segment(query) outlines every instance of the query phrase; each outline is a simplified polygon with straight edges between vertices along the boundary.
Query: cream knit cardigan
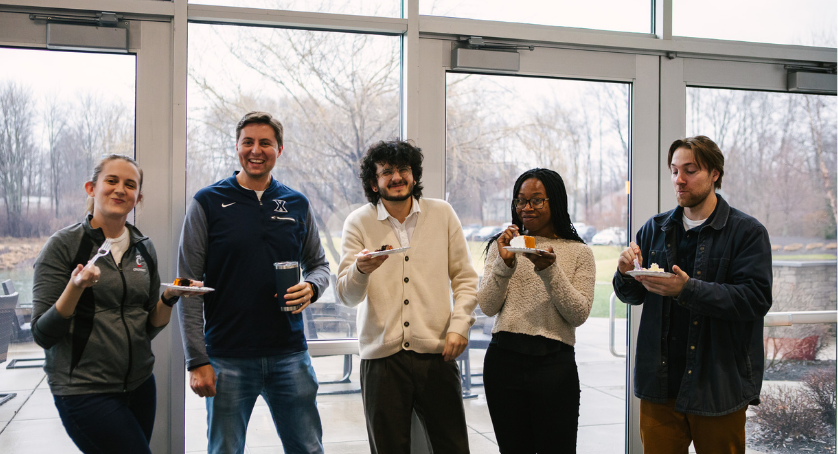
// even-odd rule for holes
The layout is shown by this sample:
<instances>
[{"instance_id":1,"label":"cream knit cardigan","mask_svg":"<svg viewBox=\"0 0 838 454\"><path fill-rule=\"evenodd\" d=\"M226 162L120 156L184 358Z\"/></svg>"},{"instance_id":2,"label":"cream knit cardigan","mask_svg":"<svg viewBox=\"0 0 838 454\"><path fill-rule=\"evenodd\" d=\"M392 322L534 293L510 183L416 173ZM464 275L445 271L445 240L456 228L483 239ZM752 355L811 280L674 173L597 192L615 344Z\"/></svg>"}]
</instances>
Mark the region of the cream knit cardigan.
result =
<instances>
[{"instance_id":1,"label":"cream knit cardigan","mask_svg":"<svg viewBox=\"0 0 838 454\"><path fill-rule=\"evenodd\" d=\"M473 312L476 306L477 275L472 265L470 254L459 220L451 206L443 200L419 198L420 213L408 250L403 254L390 255L379 268L367 275L357 270L355 254L364 249L374 250L384 245L399 246L399 242L388 219L378 221L376 205L367 204L351 213L345 222L343 230L342 253L338 274L337 293L341 303L351 307L358 306L357 322L359 329L360 355L362 359L375 359L390 356L403 349L424 353L443 353L446 334L452 332L468 338L468 330L474 322Z\"/></svg>"},{"instance_id":2,"label":"cream knit cardigan","mask_svg":"<svg viewBox=\"0 0 838 454\"><path fill-rule=\"evenodd\" d=\"M543 249L552 245L557 260L550 266L537 272L531 261L522 255L516 255L512 268L507 267L497 250L497 242L493 242L487 255L484 272L478 295L479 304L484 314L491 316L498 314L491 332L503 331L542 336L575 346L575 328L585 322L590 313L593 301L595 282L595 260L591 249L585 244L569 240L535 237L536 248Z\"/></svg>"}]
</instances>

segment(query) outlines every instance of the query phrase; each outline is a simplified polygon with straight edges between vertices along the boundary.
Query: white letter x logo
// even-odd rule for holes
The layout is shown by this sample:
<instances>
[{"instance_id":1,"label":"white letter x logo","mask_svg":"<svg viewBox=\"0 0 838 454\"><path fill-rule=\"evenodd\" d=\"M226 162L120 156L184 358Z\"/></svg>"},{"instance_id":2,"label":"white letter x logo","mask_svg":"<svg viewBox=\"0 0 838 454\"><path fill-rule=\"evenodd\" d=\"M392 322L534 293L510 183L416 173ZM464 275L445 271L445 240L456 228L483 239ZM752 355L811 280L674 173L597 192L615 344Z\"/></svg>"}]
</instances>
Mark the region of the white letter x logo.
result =
<instances>
[{"instance_id":1,"label":"white letter x logo","mask_svg":"<svg viewBox=\"0 0 838 454\"><path fill-rule=\"evenodd\" d=\"M277 204L277 206L275 210L277 212L283 213L287 213L287 209L285 207L285 201L283 200L277 199L272 200Z\"/></svg>"}]
</instances>

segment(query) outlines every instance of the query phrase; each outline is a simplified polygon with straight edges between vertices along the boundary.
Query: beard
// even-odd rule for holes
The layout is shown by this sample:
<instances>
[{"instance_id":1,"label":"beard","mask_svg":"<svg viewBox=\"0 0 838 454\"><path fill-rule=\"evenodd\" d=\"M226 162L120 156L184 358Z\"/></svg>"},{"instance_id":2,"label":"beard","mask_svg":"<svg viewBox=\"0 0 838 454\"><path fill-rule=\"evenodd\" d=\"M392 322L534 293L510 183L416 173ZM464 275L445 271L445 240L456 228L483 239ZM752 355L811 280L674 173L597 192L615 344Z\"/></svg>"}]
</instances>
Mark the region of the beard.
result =
<instances>
[{"instance_id":1,"label":"beard","mask_svg":"<svg viewBox=\"0 0 838 454\"><path fill-rule=\"evenodd\" d=\"M706 200L709 195L714 191L714 187L712 184L700 192L692 192L687 195L679 197L676 196L677 200L679 206L685 208L692 208L699 205Z\"/></svg>"},{"instance_id":2,"label":"beard","mask_svg":"<svg viewBox=\"0 0 838 454\"><path fill-rule=\"evenodd\" d=\"M406 195L402 196L393 196L388 194L387 191L380 191L381 198L387 201L394 202L399 202L407 200L413 196L414 183L412 182L408 187L408 191Z\"/></svg>"}]
</instances>

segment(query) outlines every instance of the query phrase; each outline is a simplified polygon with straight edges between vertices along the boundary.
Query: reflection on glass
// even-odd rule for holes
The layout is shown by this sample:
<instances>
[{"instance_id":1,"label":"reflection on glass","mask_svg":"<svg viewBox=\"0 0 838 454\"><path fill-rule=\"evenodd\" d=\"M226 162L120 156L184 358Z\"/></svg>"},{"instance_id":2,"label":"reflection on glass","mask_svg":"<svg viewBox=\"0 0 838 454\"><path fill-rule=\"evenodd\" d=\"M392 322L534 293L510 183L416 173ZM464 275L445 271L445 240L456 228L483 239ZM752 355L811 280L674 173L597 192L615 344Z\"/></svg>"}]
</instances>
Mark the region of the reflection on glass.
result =
<instances>
[{"instance_id":1,"label":"reflection on glass","mask_svg":"<svg viewBox=\"0 0 838 454\"><path fill-rule=\"evenodd\" d=\"M256 110L269 111L284 124L284 149L273 170L273 176L282 183L303 193L312 204L323 246L332 269L336 273L340 257L340 235L345 217L366 201L358 176L360 157L373 142L397 136L399 124L400 41L398 37L310 31L191 24L189 28L189 83L187 173L187 197L191 198L198 189L228 176L240 167L235 152L235 125L245 112ZM338 305L333 285L304 313L307 339L356 338L355 309Z\"/></svg>"},{"instance_id":2,"label":"reflection on glass","mask_svg":"<svg viewBox=\"0 0 838 454\"><path fill-rule=\"evenodd\" d=\"M791 3L781 0L741 0L737 1L715 0L708 0L699 2L673 2L673 35L691 37L755 42L832 47L836 47L836 17L838 10L835 0L813 0Z\"/></svg>"},{"instance_id":3,"label":"reflection on glass","mask_svg":"<svg viewBox=\"0 0 838 454\"><path fill-rule=\"evenodd\" d=\"M836 282L836 103L835 97L731 90L688 88L687 135L705 134L716 141L725 155L725 175L721 191L732 206L754 216L768 229L773 253L773 312L835 310L838 293ZM749 447L762 452L835 452L834 417L836 337L834 324L803 324L786 327L765 327L764 343L766 373L761 406L753 407L746 428ZM813 387L828 387L833 400L831 416L824 418L824 408L811 396ZM789 450L776 450L785 443Z\"/></svg>"},{"instance_id":4,"label":"reflection on glass","mask_svg":"<svg viewBox=\"0 0 838 454\"><path fill-rule=\"evenodd\" d=\"M559 26L602 30L647 33L651 33L651 2L647 0L607 0L595 2L582 2L566 0L523 0L512 3L496 0L487 1L473 0L420 0L419 11L420 15L430 15L485 20Z\"/></svg>"},{"instance_id":5,"label":"reflection on glass","mask_svg":"<svg viewBox=\"0 0 838 454\"><path fill-rule=\"evenodd\" d=\"M318 1L302 0L188 0L189 3L223 6L243 7L310 12L318 12L351 15L358 15L388 17L401 17L401 0L322 0Z\"/></svg>"}]
</instances>

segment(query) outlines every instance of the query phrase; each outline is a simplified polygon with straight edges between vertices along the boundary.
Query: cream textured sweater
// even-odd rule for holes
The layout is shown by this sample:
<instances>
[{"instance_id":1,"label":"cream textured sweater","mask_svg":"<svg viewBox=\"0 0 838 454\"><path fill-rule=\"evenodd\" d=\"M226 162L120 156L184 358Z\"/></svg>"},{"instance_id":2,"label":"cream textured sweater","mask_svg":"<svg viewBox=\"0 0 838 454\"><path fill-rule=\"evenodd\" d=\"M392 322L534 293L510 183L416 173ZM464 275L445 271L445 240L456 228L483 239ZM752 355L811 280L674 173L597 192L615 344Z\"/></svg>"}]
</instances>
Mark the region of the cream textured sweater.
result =
<instances>
[{"instance_id":1,"label":"cream textured sweater","mask_svg":"<svg viewBox=\"0 0 838 454\"><path fill-rule=\"evenodd\" d=\"M497 242L492 242L486 259L484 272L478 295L478 302L483 312L489 316L498 315L492 328L493 333L501 331L537 335L575 346L575 327L580 326L589 316L593 301L595 282L595 260L591 249L585 244L569 240L535 237L536 248L543 249L552 245L557 260L550 266L537 272L532 262L522 255L516 255L512 268L506 266L497 251Z\"/></svg>"},{"instance_id":2,"label":"cream textured sweater","mask_svg":"<svg viewBox=\"0 0 838 454\"><path fill-rule=\"evenodd\" d=\"M375 359L390 356L403 349L424 353L443 353L446 333L453 332L468 338L468 331L474 321L473 312L476 306L477 278L459 220L449 204L443 200L419 198L420 211L409 249L405 253L390 255L379 268L369 274L363 274L357 268L355 254L364 249L375 250L386 244L396 246L400 244L388 219L378 220L376 206L367 204L351 213L344 223L341 260L338 273L337 294L342 303L351 307L358 306L357 322L359 329L360 355L362 359Z\"/></svg>"}]
</instances>

